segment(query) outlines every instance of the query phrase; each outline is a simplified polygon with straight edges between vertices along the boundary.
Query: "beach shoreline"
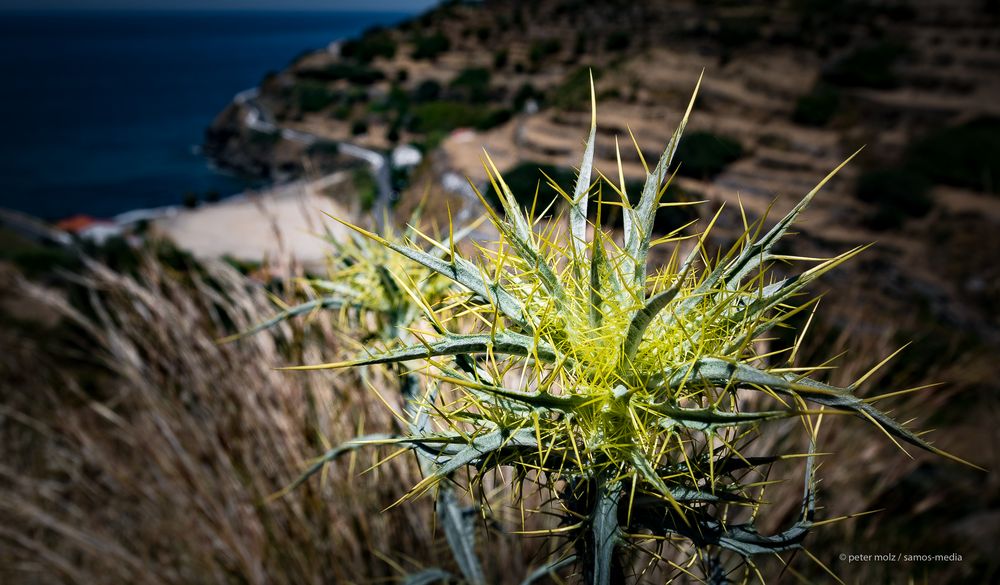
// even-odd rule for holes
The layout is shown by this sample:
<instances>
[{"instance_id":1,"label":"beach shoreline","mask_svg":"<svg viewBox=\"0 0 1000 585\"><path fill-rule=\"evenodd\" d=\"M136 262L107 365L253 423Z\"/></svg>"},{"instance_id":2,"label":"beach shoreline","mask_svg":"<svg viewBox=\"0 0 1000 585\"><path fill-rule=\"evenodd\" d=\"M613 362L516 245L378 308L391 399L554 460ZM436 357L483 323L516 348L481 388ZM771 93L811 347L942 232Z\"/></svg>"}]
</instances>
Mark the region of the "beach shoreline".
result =
<instances>
[{"instance_id":1,"label":"beach shoreline","mask_svg":"<svg viewBox=\"0 0 1000 585\"><path fill-rule=\"evenodd\" d=\"M347 229L329 216L351 219L351 214L334 198L322 194L337 187L350 189L351 171L339 171L315 180L301 180L255 192L248 192L191 209L176 206L147 210L137 210L116 216L115 223L125 229L129 223L145 220L154 234L166 237L181 249L200 259L227 258L243 261L257 261L281 265L296 264L310 266L322 265L327 251L320 240L327 235L343 237Z\"/></svg>"}]
</instances>

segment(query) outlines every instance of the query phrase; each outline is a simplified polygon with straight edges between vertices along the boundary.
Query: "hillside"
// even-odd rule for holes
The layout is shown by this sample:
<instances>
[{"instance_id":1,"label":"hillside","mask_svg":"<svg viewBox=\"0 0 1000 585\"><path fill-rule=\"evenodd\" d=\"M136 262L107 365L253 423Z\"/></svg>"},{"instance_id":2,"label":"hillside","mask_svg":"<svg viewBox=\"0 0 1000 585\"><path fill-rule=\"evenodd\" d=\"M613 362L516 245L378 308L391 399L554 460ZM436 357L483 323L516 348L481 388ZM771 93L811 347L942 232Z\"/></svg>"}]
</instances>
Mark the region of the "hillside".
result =
<instances>
[{"instance_id":1,"label":"hillside","mask_svg":"<svg viewBox=\"0 0 1000 585\"><path fill-rule=\"evenodd\" d=\"M927 0L903 2L656 3L551 1L450 3L392 29L372 29L359 38L307 54L263 81L251 107L237 101L221 113L208 134L208 148L223 165L273 179L325 172L341 163L328 155L335 143L351 143L380 151L411 142L427 155L410 188L399 182L405 209L431 184L435 200L479 212L462 177L483 186L482 147L531 194L539 175L527 169L543 164L558 182L573 175L588 120L588 69L596 79L599 119L598 168L614 174L616 137L627 177L643 176L629 131L648 159L669 140L702 70L704 77L671 197L710 201L699 208L702 216L739 201L754 219L773 207L780 213L859 147L865 149L822 192L801 226L795 254L822 255L877 241L877 245L823 284L830 290L821 312L827 334L816 346L860 348L848 358L845 377L908 341L914 342L885 380L896 386L946 379L951 385L932 401L941 444L960 452L980 453L989 468L1000 442L993 422L999 385L985 374L1000 344L1000 237L1000 20L996 2ZM857 511L858 501L907 513L893 519L861 520L831 532L824 544L835 548L839 539L891 539L901 545L970 552L975 565L907 568L953 580L997 567L971 543L997 541L996 523L976 521L1000 513L982 479L924 459L906 460L890 450L876 451L893 462L829 480L842 496L830 498L830 511ZM263 133L246 122L255 109L271 114L276 131ZM852 567L850 575L892 574L892 567ZM323 139L309 142L293 139L304 134ZM912 402L902 410L922 413Z\"/></svg>"},{"instance_id":2,"label":"hillside","mask_svg":"<svg viewBox=\"0 0 1000 585\"><path fill-rule=\"evenodd\" d=\"M865 150L829 186L804 227L821 248L842 247L879 240L878 256L893 266L907 266L905 287L932 291L930 304L980 333L995 338L998 273L989 253L966 254L964 240L986 243L1000 217L1000 200L986 192L997 191L1000 114L1000 29L992 3L927 1L910 2L737 4L725 3L537 2L528 6L512 2L450 3L391 29L373 29L356 39L303 55L285 71L266 77L251 105L237 100L221 114L208 133L208 148L223 165L261 176L281 178L329 170L345 163L330 144L349 142L378 150L409 142L432 154L425 169L444 190L477 207L462 178L482 184L481 147L506 171L526 162L547 164L554 173L573 168L588 118L587 70L595 74L599 108L598 168L615 170L615 138L621 143L626 176L642 177L629 137L630 128L647 158L667 141L702 69L706 74L687 139L680 150L679 194L720 203L738 195L753 215L761 215L776 196L779 210L789 199L778 196L801 194L859 147ZM262 132L247 121L261 111L272 117L275 131ZM308 143L297 139L302 133L330 141Z\"/></svg>"}]
</instances>

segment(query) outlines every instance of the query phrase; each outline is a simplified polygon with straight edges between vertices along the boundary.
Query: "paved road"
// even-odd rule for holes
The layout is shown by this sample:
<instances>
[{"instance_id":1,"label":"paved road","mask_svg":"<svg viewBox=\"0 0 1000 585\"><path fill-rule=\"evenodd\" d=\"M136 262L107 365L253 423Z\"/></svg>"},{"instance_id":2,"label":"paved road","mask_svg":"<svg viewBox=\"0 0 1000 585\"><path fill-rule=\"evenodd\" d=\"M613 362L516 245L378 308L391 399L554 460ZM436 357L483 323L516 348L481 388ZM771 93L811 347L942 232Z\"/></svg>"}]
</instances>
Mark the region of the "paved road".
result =
<instances>
[{"instance_id":1,"label":"paved road","mask_svg":"<svg viewBox=\"0 0 1000 585\"><path fill-rule=\"evenodd\" d=\"M373 210L373 214L377 227L381 229L393 197L389 164L386 155L351 143L333 141L315 134L281 127L277 124L269 111L258 102L259 91L254 88L238 93L233 101L245 109L244 123L248 128L267 134L279 133L284 139L308 145L319 144L337 144L340 153L362 160L369 165L375 178L378 193Z\"/></svg>"}]
</instances>

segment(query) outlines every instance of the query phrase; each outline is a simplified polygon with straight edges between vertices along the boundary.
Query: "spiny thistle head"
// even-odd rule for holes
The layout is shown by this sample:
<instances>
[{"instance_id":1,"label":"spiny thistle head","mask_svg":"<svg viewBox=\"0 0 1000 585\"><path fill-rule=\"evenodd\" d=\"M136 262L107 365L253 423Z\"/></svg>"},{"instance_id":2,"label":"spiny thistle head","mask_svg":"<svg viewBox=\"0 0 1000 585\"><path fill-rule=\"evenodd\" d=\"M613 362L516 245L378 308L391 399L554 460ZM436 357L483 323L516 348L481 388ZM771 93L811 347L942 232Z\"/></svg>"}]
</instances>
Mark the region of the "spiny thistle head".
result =
<instances>
[{"instance_id":1,"label":"spiny thistle head","mask_svg":"<svg viewBox=\"0 0 1000 585\"><path fill-rule=\"evenodd\" d=\"M820 422L825 414L851 414L866 420L894 441L945 454L853 393L857 385L836 388L808 377L817 370L793 365L797 346L763 354L759 341L771 329L815 304L798 300L809 283L861 251L860 247L826 260L778 254L774 246L838 167L768 230L764 218L749 224L730 250L713 256L705 245L718 213L699 235L684 235L686 226L654 239L653 220L670 182L674 155L694 102L694 96L663 154L651 169L638 152L647 176L637 204L631 205L622 174L615 181L593 170L596 107L574 191L561 193L568 207L568 227L557 221L546 224L522 209L488 155L484 165L503 208L487 212L500 238L471 259L458 252L453 236L438 241L412 228L410 242L388 239L356 227L356 231L453 285L447 296L429 294L414 276L400 278L402 268L389 268L422 313L398 342L359 360L297 368L304 369L412 362L429 380L426 394L408 415L406 433L386 440L414 450L428 465L426 478L407 495L420 494L470 464L483 471L510 465L522 478L560 486L563 505L578 522L578 549L588 582L606 583L614 548L638 532L689 540L697 548L718 547L746 557L798 548L814 519L812 460ZM805 493L800 520L787 531L770 537L758 534L753 523L761 503L761 483L746 479L751 472L795 453L748 456L741 451L769 420L799 418L810 434ZM617 196L625 225L619 239L604 231L599 221L587 221L590 196L605 189ZM776 280L769 269L777 262L806 264L797 275ZM669 245L669 260L651 274L647 266L651 248ZM742 523L733 522L732 505L748 510Z\"/></svg>"},{"instance_id":2,"label":"spiny thistle head","mask_svg":"<svg viewBox=\"0 0 1000 585\"><path fill-rule=\"evenodd\" d=\"M451 288L451 280L396 253L378 242L349 231L346 238L339 239L328 233L323 239L332 247L326 258L326 277L299 278L300 290L309 300L291 305L276 298L272 299L281 309L274 316L248 330L221 340L226 342L257 333L300 315L315 316L324 311L335 314L337 323L344 329L349 329L356 335L362 328L367 334L360 336L391 340L398 337L400 327L408 326L422 315L420 305L414 302L415 296L435 304L448 295ZM415 227L409 227L399 234L387 226L384 238L397 242L409 241L417 232ZM419 225L424 205L418 205L410 219L410 226ZM460 232L456 238L461 239L474 225L465 232Z\"/></svg>"}]
</instances>

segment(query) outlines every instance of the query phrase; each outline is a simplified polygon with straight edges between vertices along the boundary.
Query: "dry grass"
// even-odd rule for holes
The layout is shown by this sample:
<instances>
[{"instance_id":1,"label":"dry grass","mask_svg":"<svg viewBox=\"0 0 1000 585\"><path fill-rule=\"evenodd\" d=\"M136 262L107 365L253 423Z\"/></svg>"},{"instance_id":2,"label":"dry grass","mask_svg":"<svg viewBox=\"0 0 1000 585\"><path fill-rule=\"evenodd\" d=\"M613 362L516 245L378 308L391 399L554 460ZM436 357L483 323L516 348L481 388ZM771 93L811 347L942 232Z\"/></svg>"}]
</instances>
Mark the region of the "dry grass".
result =
<instances>
[{"instance_id":1,"label":"dry grass","mask_svg":"<svg viewBox=\"0 0 1000 585\"><path fill-rule=\"evenodd\" d=\"M226 266L210 266L205 278L175 272L149 259L132 278L96 266L85 278L86 302L70 303L62 292L0 274L0 306L25 318L0 325L0 583L349 583L389 581L418 566L451 566L450 553L433 524L430 497L381 513L419 479L414 462L402 456L362 476L378 455L366 450L331 467L326 476L271 502L266 498L295 479L312 456L363 428L371 433L395 427L386 407L349 374L274 372L274 364L323 362L344 353L337 332L323 319L283 324L270 332L220 347L215 338L246 327L273 311L260 289ZM847 582L981 582L999 570L988 547L997 540L997 479L932 458L909 459L869 426L847 419L826 426L820 440L823 451L832 453L819 470L821 519L880 508L885 512L817 528L805 545ZM991 355L938 343L931 355L923 349L937 332L931 331L869 385L874 393L935 380L952 381L949 386L887 401L898 418L932 414L918 426L934 428L937 444L992 469L1000 468L995 421L1000 410L990 378ZM848 294L832 294L844 302L824 304L801 359L853 349L831 374L833 383L849 381L896 348L899 339L927 329L916 317L908 321L861 304ZM490 583L517 583L528 571L540 542L482 529L481 552ZM963 563L839 563L837 554L888 552L960 552ZM801 486L794 482L771 488L767 531L785 526L796 512L780 502L795 502ZM830 578L800 553L792 566L818 583ZM772 559L764 569L774 582L797 582L794 574ZM792 425L773 439L801 449L802 429ZM498 505L499 524L510 531L521 527ZM370 370L377 386L393 388L393 382ZM777 469L774 477L797 476L793 469Z\"/></svg>"},{"instance_id":2,"label":"dry grass","mask_svg":"<svg viewBox=\"0 0 1000 585\"><path fill-rule=\"evenodd\" d=\"M828 375L831 384L849 384L909 340L913 342L865 383L862 394L867 397L935 383L939 385L911 394L887 398L878 404L900 420L911 420L918 428L934 430L927 438L948 452L959 453L991 471L982 473L909 448L905 454L876 430L855 420L835 420L825 424L818 443L825 455L819 469L818 520L857 516L817 527L804 546L846 583L989 583L1000 571L1000 565L989 549L1000 535L995 521L1000 481L993 470L1000 468L1000 436L995 423L1000 407L994 383L989 381L993 354L985 344L969 343L969 333L920 317L904 302L897 313L877 305L869 291L851 281L829 282L834 290L824 301L800 355L801 361L815 363L820 356L841 355ZM774 531L795 517L794 497L802 487L793 483L776 486L766 497L775 504L762 531ZM839 554L961 554L962 562L883 562L849 563L839 560ZM762 437L756 448L771 450L801 443L802 429L790 423L784 431ZM793 566L813 582L827 582L832 578L818 565L800 557ZM771 577L784 573L783 583L798 580L780 562L771 562ZM801 475L802 463L796 471L777 470L776 477Z\"/></svg>"},{"instance_id":3,"label":"dry grass","mask_svg":"<svg viewBox=\"0 0 1000 585\"><path fill-rule=\"evenodd\" d=\"M414 462L402 457L359 477L380 455L368 450L331 468L321 481L312 481L282 498L269 501L267 497L294 481L315 454L361 429L392 429L391 415L355 377L273 372L273 365L329 359L336 350L336 334L319 318L305 327L286 324L270 333L220 347L217 336L247 327L272 311L261 293L252 291L242 276L225 266L211 266L208 278L174 274L156 261L146 261L135 279L95 266L83 282L93 314L85 317L56 292L22 282L25 298L63 317L63 330L27 335L7 326L1 330L6 354L0 367L4 401L0 418L0 583L343 583L384 581L401 576L398 569L451 564L447 552L432 523L431 499L379 513L419 480ZM491 536L488 569L497 583L522 572L510 537ZM40 340L72 337L54 349Z\"/></svg>"}]
</instances>

